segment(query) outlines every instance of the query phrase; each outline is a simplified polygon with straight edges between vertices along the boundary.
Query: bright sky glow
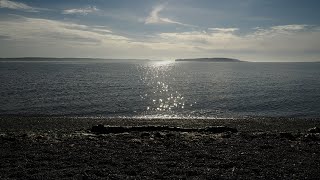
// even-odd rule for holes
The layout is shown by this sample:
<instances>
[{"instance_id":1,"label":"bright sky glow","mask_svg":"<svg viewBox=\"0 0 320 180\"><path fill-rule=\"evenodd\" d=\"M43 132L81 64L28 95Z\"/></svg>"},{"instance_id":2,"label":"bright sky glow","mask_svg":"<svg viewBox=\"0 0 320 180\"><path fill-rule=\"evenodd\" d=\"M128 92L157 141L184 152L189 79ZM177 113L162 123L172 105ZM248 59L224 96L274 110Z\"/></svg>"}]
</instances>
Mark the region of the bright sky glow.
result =
<instances>
[{"instance_id":1,"label":"bright sky glow","mask_svg":"<svg viewBox=\"0 0 320 180\"><path fill-rule=\"evenodd\" d=\"M66 1L60 0L55 1L43 0L0 0L0 57L21 57L30 56L53 57L81 57L104 58L135 58L172 60L178 58L211 57L228 57L251 61L320 61L320 1L316 0L301 1L297 0L241 0L201 0L197 1L191 0L176 0L164 1L138 0L134 1L130 0L105 1L101 0L70 0Z\"/></svg>"}]
</instances>

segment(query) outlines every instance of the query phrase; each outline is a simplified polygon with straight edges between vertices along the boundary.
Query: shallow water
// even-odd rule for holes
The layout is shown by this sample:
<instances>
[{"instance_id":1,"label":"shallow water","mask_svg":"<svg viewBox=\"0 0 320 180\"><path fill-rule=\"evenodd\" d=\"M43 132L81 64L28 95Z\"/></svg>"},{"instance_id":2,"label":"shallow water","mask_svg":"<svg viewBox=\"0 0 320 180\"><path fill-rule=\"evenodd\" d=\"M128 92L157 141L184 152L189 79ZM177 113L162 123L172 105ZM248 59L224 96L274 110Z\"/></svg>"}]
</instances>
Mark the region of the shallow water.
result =
<instances>
[{"instance_id":1,"label":"shallow water","mask_svg":"<svg viewBox=\"0 0 320 180\"><path fill-rule=\"evenodd\" d=\"M250 116L277 117L300 117L305 118L320 117L320 63L255 63L251 62L239 63L205 63L160 61L142 62L135 61L127 62L92 60L70 61L46 61L0 61L0 115L57 116L86 117L169 118L237 118Z\"/></svg>"}]
</instances>

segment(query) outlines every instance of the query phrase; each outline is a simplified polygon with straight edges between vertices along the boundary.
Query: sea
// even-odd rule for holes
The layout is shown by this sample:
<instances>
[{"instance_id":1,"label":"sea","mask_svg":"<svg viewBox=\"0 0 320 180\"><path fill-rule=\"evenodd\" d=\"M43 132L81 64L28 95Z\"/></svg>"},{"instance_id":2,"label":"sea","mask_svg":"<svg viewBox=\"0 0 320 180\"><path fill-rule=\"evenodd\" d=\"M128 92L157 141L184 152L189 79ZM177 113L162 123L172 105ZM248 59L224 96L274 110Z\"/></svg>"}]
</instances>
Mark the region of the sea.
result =
<instances>
[{"instance_id":1,"label":"sea","mask_svg":"<svg viewBox=\"0 0 320 180\"><path fill-rule=\"evenodd\" d=\"M68 59L54 59L38 58L36 59L21 60L0 59L0 116L23 116L40 117L45 116L83 118L175 118L188 119L267 117L306 118L320 118L320 63L250 62L234 62L230 63L157 61L137 60Z\"/></svg>"}]
</instances>

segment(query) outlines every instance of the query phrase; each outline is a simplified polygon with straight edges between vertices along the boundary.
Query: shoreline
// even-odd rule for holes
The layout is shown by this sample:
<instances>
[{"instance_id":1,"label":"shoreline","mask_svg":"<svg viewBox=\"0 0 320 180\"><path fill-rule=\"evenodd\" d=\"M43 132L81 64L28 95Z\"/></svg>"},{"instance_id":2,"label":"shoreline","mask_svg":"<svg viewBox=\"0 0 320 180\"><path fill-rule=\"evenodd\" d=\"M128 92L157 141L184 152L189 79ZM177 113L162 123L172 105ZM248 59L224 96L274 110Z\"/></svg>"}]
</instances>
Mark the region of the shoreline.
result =
<instances>
[{"instance_id":1,"label":"shoreline","mask_svg":"<svg viewBox=\"0 0 320 180\"><path fill-rule=\"evenodd\" d=\"M7 179L58 179L62 178L71 179L268 179L272 178L279 179L311 179L320 177L319 165L320 167L320 133L311 133L308 129L315 127L320 127L320 119L306 120L269 118L265 119L241 119L192 120L184 121L180 119L171 120L165 119L81 119L38 117L27 118L23 117L0 117L0 157L2 161L0 168L0 178ZM131 130L127 132L99 134L89 131L92 127L99 124L118 127L133 127L162 126L188 128L202 128L220 126L224 126L237 129L237 131L214 132L202 131L179 132L169 128L137 131Z\"/></svg>"},{"instance_id":2,"label":"shoreline","mask_svg":"<svg viewBox=\"0 0 320 180\"><path fill-rule=\"evenodd\" d=\"M158 118L105 118L67 117L32 117L10 116L0 117L0 132L9 131L43 131L41 132L50 131L60 131L71 132L77 130L85 130L95 125L101 124L115 126L146 126L151 125L193 128L199 128L207 126L230 126L236 128L240 131L251 132L259 131L274 132L286 131L295 132L302 132L307 129L317 126L320 126L320 118L293 118L279 117L275 118L271 117L261 117L239 118L226 118L196 119L168 118L169 119Z\"/></svg>"}]
</instances>

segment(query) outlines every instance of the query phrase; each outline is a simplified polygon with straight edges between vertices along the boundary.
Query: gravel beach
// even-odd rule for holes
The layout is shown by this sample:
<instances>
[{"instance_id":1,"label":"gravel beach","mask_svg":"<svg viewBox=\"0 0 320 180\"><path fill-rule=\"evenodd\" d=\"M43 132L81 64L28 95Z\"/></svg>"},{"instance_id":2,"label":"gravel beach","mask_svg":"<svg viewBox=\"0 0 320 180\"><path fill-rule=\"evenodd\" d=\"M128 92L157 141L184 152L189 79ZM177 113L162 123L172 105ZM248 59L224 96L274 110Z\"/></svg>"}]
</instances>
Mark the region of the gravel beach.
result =
<instances>
[{"instance_id":1,"label":"gravel beach","mask_svg":"<svg viewBox=\"0 0 320 180\"><path fill-rule=\"evenodd\" d=\"M258 118L236 119L197 119L193 120L173 119L121 119L83 118L23 117L0 117L0 179L7 179L318 179L320 175L320 135L317 128L310 129L316 127L320 127L320 119ZM107 126L128 127L162 126L188 128L202 128L220 126L235 128L237 132L226 131L217 133L211 132L180 132L168 130L158 131L134 131L118 133L107 133L101 134L90 131L91 127L100 124Z\"/></svg>"}]
</instances>

